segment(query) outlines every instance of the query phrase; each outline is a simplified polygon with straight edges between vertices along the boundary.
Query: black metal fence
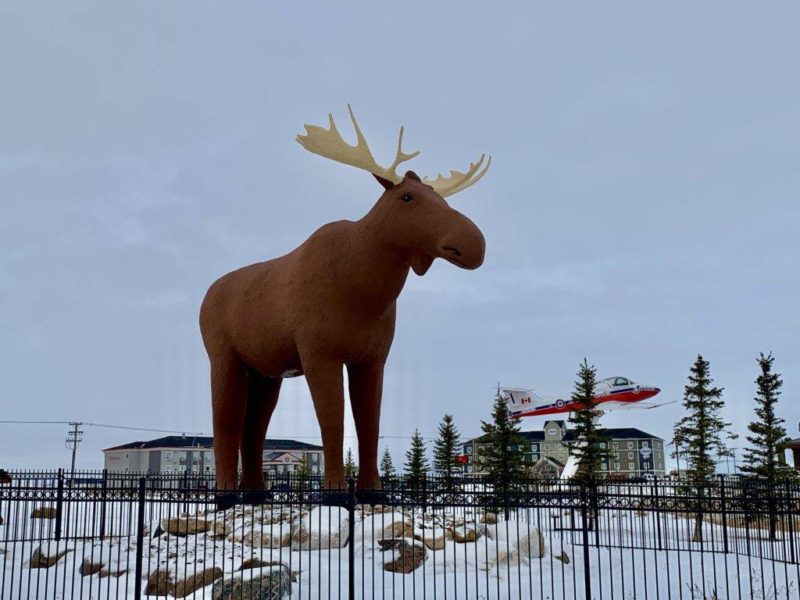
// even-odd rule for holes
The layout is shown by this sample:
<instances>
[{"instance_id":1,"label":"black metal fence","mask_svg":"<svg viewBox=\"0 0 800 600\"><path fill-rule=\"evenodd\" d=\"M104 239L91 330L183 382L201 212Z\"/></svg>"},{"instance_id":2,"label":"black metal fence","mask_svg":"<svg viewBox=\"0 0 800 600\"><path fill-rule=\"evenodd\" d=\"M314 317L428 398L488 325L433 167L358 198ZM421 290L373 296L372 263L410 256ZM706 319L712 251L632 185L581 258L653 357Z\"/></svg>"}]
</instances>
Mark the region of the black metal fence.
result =
<instances>
[{"instance_id":1,"label":"black metal fence","mask_svg":"<svg viewBox=\"0 0 800 600\"><path fill-rule=\"evenodd\" d=\"M0 598L139 598L157 596L224 599L229 598L453 598L800 598L800 487L794 482L769 483L726 478L700 483L681 481L616 482L506 481L496 485L477 479L407 481L400 479L386 481L379 496L358 491L352 481L341 496L327 495L316 478L284 478L267 480L267 493L241 495L232 507L218 511L213 481L203 477L150 474L11 472L11 482L0 487Z\"/></svg>"}]
</instances>

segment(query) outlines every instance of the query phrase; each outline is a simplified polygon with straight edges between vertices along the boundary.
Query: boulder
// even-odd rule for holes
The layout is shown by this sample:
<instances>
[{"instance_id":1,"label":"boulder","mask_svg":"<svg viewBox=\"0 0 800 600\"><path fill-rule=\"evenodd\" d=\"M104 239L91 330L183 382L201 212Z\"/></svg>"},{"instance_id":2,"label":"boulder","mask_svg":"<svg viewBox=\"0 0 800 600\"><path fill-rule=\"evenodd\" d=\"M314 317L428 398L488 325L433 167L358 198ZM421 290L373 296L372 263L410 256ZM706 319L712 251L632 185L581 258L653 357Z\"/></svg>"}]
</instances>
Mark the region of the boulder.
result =
<instances>
[{"instance_id":1,"label":"boulder","mask_svg":"<svg viewBox=\"0 0 800 600\"><path fill-rule=\"evenodd\" d=\"M244 579L240 577L219 580L214 583L212 590L212 600L279 600L289 595L291 591L291 573L286 566L282 565L278 567L272 567L270 571L251 579Z\"/></svg>"},{"instance_id":2,"label":"boulder","mask_svg":"<svg viewBox=\"0 0 800 600\"><path fill-rule=\"evenodd\" d=\"M174 585L170 591L174 597L181 598L188 596L197 590L211 584L216 580L222 577L223 573L222 569L218 567L214 567L198 572L179 581Z\"/></svg>"},{"instance_id":3,"label":"boulder","mask_svg":"<svg viewBox=\"0 0 800 600\"><path fill-rule=\"evenodd\" d=\"M320 550L341 548L345 546L348 540L348 526L349 520L347 511L338 507L316 507L308 513L299 515L291 524L291 541L290 546L292 550Z\"/></svg>"},{"instance_id":4,"label":"boulder","mask_svg":"<svg viewBox=\"0 0 800 600\"><path fill-rule=\"evenodd\" d=\"M554 557L555 559L560 561L565 564L569 564L570 562L569 556L565 553L567 552L562 551L560 555Z\"/></svg>"},{"instance_id":5,"label":"boulder","mask_svg":"<svg viewBox=\"0 0 800 600\"><path fill-rule=\"evenodd\" d=\"M395 521L385 526L380 534L381 539L389 539L402 538L406 537L410 538L414 538L414 530L406 521Z\"/></svg>"},{"instance_id":6,"label":"boulder","mask_svg":"<svg viewBox=\"0 0 800 600\"><path fill-rule=\"evenodd\" d=\"M34 509L31 514L30 519L55 519L57 515L56 508L47 506L41 506Z\"/></svg>"},{"instance_id":7,"label":"boulder","mask_svg":"<svg viewBox=\"0 0 800 600\"><path fill-rule=\"evenodd\" d=\"M475 542L480 537L480 533L471 527L461 526L457 526L452 530L453 538L457 543L462 543Z\"/></svg>"},{"instance_id":8,"label":"boulder","mask_svg":"<svg viewBox=\"0 0 800 600\"><path fill-rule=\"evenodd\" d=\"M433 550L435 551L444 549L448 537L446 533L441 531L435 534L433 530L425 530L424 534L418 532L414 535L414 539L421 541L429 550ZM452 539L451 535L448 539Z\"/></svg>"},{"instance_id":9,"label":"boulder","mask_svg":"<svg viewBox=\"0 0 800 600\"><path fill-rule=\"evenodd\" d=\"M498 520L497 514L492 512L486 512L482 517L481 522L487 524L497 524Z\"/></svg>"},{"instance_id":10,"label":"boulder","mask_svg":"<svg viewBox=\"0 0 800 600\"><path fill-rule=\"evenodd\" d=\"M127 573L129 571L126 569L121 569L116 571L112 571L107 569L101 569L99 576L101 578L113 577L118 578Z\"/></svg>"},{"instance_id":11,"label":"boulder","mask_svg":"<svg viewBox=\"0 0 800 600\"><path fill-rule=\"evenodd\" d=\"M165 569L157 569L148 576L147 582L143 593L147 596L167 596L171 590L172 582L170 573Z\"/></svg>"},{"instance_id":12,"label":"boulder","mask_svg":"<svg viewBox=\"0 0 800 600\"><path fill-rule=\"evenodd\" d=\"M84 558L79 568L79 573L83 576L88 576L92 575L101 571L105 565L100 562L92 562L92 559Z\"/></svg>"},{"instance_id":13,"label":"boulder","mask_svg":"<svg viewBox=\"0 0 800 600\"><path fill-rule=\"evenodd\" d=\"M162 530L169 534L183 537L207 532L213 530L215 535L224 535L225 526L223 522L209 521L192 516L183 516L163 519L160 524Z\"/></svg>"},{"instance_id":14,"label":"boulder","mask_svg":"<svg viewBox=\"0 0 800 600\"><path fill-rule=\"evenodd\" d=\"M538 528L532 527L526 532L520 532L516 547L518 554L525 558L543 558L545 551L545 545L544 536Z\"/></svg>"},{"instance_id":15,"label":"boulder","mask_svg":"<svg viewBox=\"0 0 800 600\"><path fill-rule=\"evenodd\" d=\"M32 553L29 565L30 569L48 568L54 565L68 553L72 551L68 549L58 552L54 555L50 556L43 552L41 546Z\"/></svg>"},{"instance_id":16,"label":"boulder","mask_svg":"<svg viewBox=\"0 0 800 600\"><path fill-rule=\"evenodd\" d=\"M396 573L409 574L419 567L426 559L426 550L424 546L415 542L403 539L401 540L391 540L394 542L399 543L400 547L396 549L397 555L394 560L384 564L384 571Z\"/></svg>"},{"instance_id":17,"label":"boulder","mask_svg":"<svg viewBox=\"0 0 800 600\"><path fill-rule=\"evenodd\" d=\"M263 561L257 558L250 558L244 560L242 564L238 570L241 571L258 568L269 567L275 567L282 566L282 563L273 561Z\"/></svg>"}]
</instances>

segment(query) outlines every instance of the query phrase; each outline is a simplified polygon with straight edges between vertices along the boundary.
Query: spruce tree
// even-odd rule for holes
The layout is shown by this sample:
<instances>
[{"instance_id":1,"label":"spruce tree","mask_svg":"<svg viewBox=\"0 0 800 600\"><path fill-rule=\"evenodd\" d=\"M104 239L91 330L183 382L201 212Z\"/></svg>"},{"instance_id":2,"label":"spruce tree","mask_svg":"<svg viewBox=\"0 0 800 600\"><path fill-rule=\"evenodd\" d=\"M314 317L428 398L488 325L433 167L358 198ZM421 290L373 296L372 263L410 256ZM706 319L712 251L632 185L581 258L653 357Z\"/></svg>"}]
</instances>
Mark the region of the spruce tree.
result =
<instances>
[{"instance_id":1,"label":"spruce tree","mask_svg":"<svg viewBox=\"0 0 800 600\"><path fill-rule=\"evenodd\" d=\"M519 434L520 428L519 420L511 418L508 407L507 401L498 391L493 405L491 422L482 421L481 428L484 434L477 442L479 445L478 466L486 475L488 479L496 484L504 484L527 475L528 463L524 456L524 449L527 445L527 441Z\"/></svg>"},{"instance_id":2,"label":"spruce tree","mask_svg":"<svg viewBox=\"0 0 800 600\"><path fill-rule=\"evenodd\" d=\"M455 459L459 452L460 440L460 435L454 423L452 415L446 414L439 426L438 437L434 442L433 459L433 465L436 472L444 476L444 481L446 488L452 485L453 476L456 470Z\"/></svg>"},{"instance_id":3,"label":"spruce tree","mask_svg":"<svg viewBox=\"0 0 800 600\"><path fill-rule=\"evenodd\" d=\"M388 448L385 448L380 465L381 475L382 478L388 480L394 478L396 474L395 468L390 454Z\"/></svg>"},{"instance_id":4,"label":"spruce tree","mask_svg":"<svg viewBox=\"0 0 800 600\"><path fill-rule=\"evenodd\" d=\"M601 471L603 462L610 459L610 451L602 445L608 441L601 434L596 420L602 415L602 411L598 409L595 401L596 389L596 370L594 366L590 366L585 357L579 368L578 375L571 398L578 408L571 413L569 419L576 441L570 448L570 454L576 458L579 464L577 476L589 482L595 483Z\"/></svg>"},{"instance_id":5,"label":"spruce tree","mask_svg":"<svg viewBox=\"0 0 800 600\"><path fill-rule=\"evenodd\" d=\"M412 436L410 449L406 453L405 473L407 477L407 481L413 486L418 486L421 482L429 469L428 459L425 455L426 451L425 443L418 429L417 428Z\"/></svg>"},{"instance_id":6,"label":"spruce tree","mask_svg":"<svg viewBox=\"0 0 800 600\"><path fill-rule=\"evenodd\" d=\"M348 448L345 458L344 473L346 478L354 477L357 475L358 469L357 465L354 460L353 454L351 448Z\"/></svg>"},{"instance_id":7,"label":"spruce tree","mask_svg":"<svg viewBox=\"0 0 800 600\"><path fill-rule=\"evenodd\" d=\"M680 446L687 461L687 473L690 480L696 484L692 489L698 500L698 504L693 541L702 541L702 512L706 510L704 498L708 481L713 477L716 471L716 464L719 457L732 456L732 452L725 444L724 439L736 439L729 431L730 424L723 421L720 414L724 404L722 397L723 388L712 386L713 380L710 376L710 363L699 354L690 371L689 382L685 387L683 403L686 414L675 426L674 435L676 446Z\"/></svg>"},{"instance_id":8,"label":"spruce tree","mask_svg":"<svg viewBox=\"0 0 800 600\"><path fill-rule=\"evenodd\" d=\"M774 358L771 353L765 356L762 352L757 360L761 372L756 380L757 390L755 398L756 406L754 410L757 419L749 424L748 429L752 434L745 437L751 446L744 452L744 464L741 469L744 473L771 481L791 476L791 470L778 460L779 452L783 452L784 445L790 441L784 426L785 420L776 415L775 410L783 383L780 374L772 372Z\"/></svg>"}]
</instances>

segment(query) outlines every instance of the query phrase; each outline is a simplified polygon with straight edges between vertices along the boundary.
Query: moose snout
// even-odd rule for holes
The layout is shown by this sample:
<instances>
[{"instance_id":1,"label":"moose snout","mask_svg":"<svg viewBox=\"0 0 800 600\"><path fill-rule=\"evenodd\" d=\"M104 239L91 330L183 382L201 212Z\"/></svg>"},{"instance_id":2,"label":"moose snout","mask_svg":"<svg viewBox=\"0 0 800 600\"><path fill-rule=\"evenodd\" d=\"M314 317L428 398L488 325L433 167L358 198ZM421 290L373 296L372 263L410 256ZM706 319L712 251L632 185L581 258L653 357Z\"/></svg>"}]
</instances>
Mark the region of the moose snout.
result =
<instances>
[{"instance_id":1,"label":"moose snout","mask_svg":"<svg viewBox=\"0 0 800 600\"><path fill-rule=\"evenodd\" d=\"M440 247L441 257L462 268L472 270L481 266L484 260L485 250L485 240L483 234L473 222L458 212L458 224L441 240Z\"/></svg>"}]
</instances>

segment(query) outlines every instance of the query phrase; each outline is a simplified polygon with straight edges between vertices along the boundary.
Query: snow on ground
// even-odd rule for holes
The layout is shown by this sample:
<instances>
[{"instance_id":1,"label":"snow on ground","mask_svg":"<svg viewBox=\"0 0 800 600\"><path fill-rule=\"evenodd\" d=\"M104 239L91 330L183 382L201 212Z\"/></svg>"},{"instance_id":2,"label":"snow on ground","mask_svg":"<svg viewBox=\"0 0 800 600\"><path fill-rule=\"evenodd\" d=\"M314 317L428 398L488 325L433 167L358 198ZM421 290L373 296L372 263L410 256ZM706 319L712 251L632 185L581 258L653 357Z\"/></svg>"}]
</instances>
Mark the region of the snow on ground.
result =
<instances>
[{"instance_id":1,"label":"snow on ground","mask_svg":"<svg viewBox=\"0 0 800 600\"><path fill-rule=\"evenodd\" d=\"M653 530L632 512L610 513L599 521L599 548L592 533L586 564L581 532L557 530L568 517L557 512L522 511L506 520L466 509L454 514L439 510L428 513L397 507L355 511L353 545L356 598L584 598L587 563L592 598L798 598L800 565L733 554L697 552L701 545L691 542L691 522L683 518L664 521L662 551L607 546L653 546ZM347 598L350 543L348 513L340 508L239 507L218 514L192 505L182 519L173 505L148 515L142 566L142 590L158 582L159 571L175 595L175 585L196 573L207 571L209 579L179 589L190 598L212 598L213 579L252 578L280 571L291 586L291 598ZM96 532L81 525L87 521L76 513L65 521L65 530L87 538L62 541L0 541L0 598L134 598L136 539L129 514L119 510L110 529L127 533L101 541L87 536ZM12 538L11 532L34 534L34 540L50 537L52 522L36 522L20 512L0 528L0 540ZM705 525L706 546L718 549L722 534L718 525ZM763 556L764 544L787 545L785 536L777 542L760 541Z\"/></svg>"}]
</instances>

